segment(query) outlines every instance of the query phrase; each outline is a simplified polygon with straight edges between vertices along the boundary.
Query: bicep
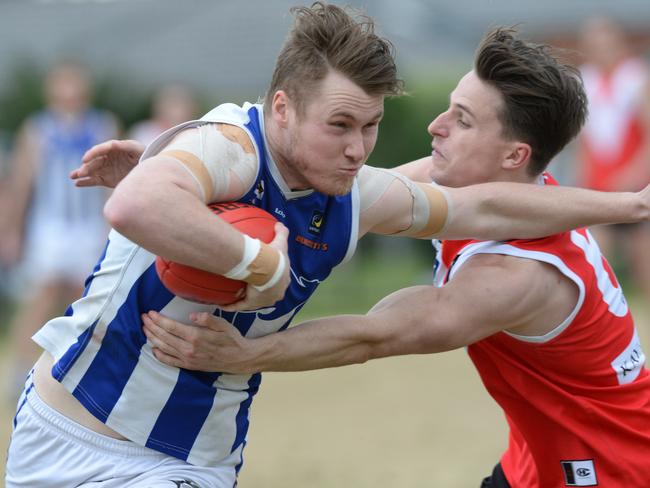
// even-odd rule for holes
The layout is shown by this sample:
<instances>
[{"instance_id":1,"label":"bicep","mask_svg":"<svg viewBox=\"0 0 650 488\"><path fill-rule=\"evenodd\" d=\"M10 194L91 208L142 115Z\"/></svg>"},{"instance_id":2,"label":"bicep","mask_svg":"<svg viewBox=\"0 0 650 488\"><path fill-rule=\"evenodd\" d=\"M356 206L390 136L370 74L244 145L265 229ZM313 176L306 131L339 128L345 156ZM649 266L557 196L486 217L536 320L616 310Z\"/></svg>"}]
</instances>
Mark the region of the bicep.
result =
<instances>
[{"instance_id":1,"label":"bicep","mask_svg":"<svg viewBox=\"0 0 650 488\"><path fill-rule=\"evenodd\" d=\"M109 203L115 204L121 201L127 202L131 205L138 205L138 202L151 201L156 201L159 197L167 199L180 192L191 195L197 199L203 201L203 195L201 187L194 175L175 159L161 154L144 160L133 169L116 187L110 198Z\"/></svg>"},{"instance_id":2,"label":"bicep","mask_svg":"<svg viewBox=\"0 0 650 488\"><path fill-rule=\"evenodd\" d=\"M531 279L526 266L519 268L512 258L502 256L480 255L470 259L444 287L422 286L403 289L387 297L376 305L369 313L379 324L393 324L390 337L380 348L378 356L402 354L442 352L469 345L505 329L520 327L528 323L541 313L545 305L545 298L539 286L531 286Z\"/></svg>"}]
</instances>

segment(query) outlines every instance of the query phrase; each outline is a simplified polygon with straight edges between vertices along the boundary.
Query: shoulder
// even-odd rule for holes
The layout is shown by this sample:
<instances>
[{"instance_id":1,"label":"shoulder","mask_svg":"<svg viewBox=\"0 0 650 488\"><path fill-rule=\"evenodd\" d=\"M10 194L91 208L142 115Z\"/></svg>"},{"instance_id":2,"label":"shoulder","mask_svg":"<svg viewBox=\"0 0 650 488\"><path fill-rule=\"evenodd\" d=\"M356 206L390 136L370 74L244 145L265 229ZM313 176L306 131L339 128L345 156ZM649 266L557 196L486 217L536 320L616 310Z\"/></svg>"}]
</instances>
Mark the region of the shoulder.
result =
<instances>
[{"instance_id":1,"label":"shoulder","mask_svg":"<svg viewBox=\"0 0 650 488\"><path fill-rule=\"evenodd\" d=\"M251 117L261 117L262 111L262 106L257 104L252 104L247 102L240 106L234 103L226 103L218 105L202 116L200 120L208 122L218 122L227 123L239 126L244 125L251 121Z\"/></svg>"},{"instance_id":2,"label":"shoulder","mask_svg":"<svg viewBox=\"0 0 650 488\"><path fill-rule=\"evenodd\" d=\"M482 298L487 298L482 307L487 320L502 321L504 329L523 335L543 335L568 318L578 303L579 292L575 283L561 272L557 267L545 262L525 257L500 254L477 254L472 256L458 271L449 283L457 291L475 295L478 302Z\"/></svg>"},{"instance_id":3,"label":"shoulder","mask_svg":"<svg viewBox=\"0 0 650 488\"><path fill-rule=\"evenodd\" d=\"M223 123L216 123L215 127L223 136L231 142L240 146L246 154L255 154L255 148L248 132L239 126Z\"/></svg>"},{"instance_id":4,"label":"shoulder","mask_svg":"<svg viewBox=\"0 0 650 488\"><path fill-rule=\"evenodd\" d=\"M33 144L39 141L42 141L48 137L48 133L53 129L48 129L50 115L46 112L38 112L27 117L18 130L17 135L17 143L29 143Z\"/></svg>"},{"instance_id":5,"label":"shoulder","mask_svg":"<svg viewBox=\"0 0 650 488\"><path fill-rule=\"evenodd\" d=\"M247 156L256 155L256 150L252 140L248 132L244 129L236 125L220 122L210 122L200 121L195 124L188 125L179 129L168 141L166 145L171 146L179 142L192 146L198 151L207 156L220 157L227 157L231 159L233 150L240 151Z\"/></svg>"}]
</instances>

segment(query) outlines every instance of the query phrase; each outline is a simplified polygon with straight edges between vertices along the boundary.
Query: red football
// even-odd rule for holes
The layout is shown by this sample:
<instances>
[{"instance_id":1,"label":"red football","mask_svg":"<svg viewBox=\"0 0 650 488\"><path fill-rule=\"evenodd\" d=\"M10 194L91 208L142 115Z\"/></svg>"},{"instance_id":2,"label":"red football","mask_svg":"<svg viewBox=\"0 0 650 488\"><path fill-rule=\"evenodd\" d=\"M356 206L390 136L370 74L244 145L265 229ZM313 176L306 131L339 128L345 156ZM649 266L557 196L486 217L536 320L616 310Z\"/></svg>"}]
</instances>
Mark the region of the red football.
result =
<instances>
[{"instance_id":1,"label":"red football","mask_svg":"<svg viewBox=\"0 0 650 488\"><path fill-rule=\"evenodd\" d=\"M246 287L246 282L227 278L223 276L164 259L158 255L155 264L157 273L165 287L176 295L195 302L219 305L225 305L236 302L242 298ZM277 221L272 215L260 208L245 203L235 202L209 204L210 209L218 216L243 233L267 243L271 242L275 235L274 226Z\"/></svg>"}]
</instances>

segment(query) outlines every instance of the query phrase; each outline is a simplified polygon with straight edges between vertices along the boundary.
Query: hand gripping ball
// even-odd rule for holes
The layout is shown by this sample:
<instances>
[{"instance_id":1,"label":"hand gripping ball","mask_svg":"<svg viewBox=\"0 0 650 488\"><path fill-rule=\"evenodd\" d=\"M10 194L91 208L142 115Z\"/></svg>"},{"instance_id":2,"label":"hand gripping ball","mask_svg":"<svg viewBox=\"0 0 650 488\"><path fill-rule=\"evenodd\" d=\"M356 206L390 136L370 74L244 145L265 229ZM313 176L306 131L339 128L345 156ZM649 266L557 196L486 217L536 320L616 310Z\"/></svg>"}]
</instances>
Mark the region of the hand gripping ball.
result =
<instances>
[{"instance_id":1,"label":"hand gripping ball","mask_svg":"<svg viewBox=\"0 0 650 488\"><path fill-rule=\"evenodd\" d=\"M243 298L247 284L243 281L231 279L220 275L174 262L157 256L155 266L159 277L166 288L171 292L178 296L191 301L219 305L225 305L233 303ZM264 210L249 204L238 202L227 202L208 205L214 214L232 225L241 232L266 243L272 242L275 234L274 226L277 221L273 216Z\"/></svg>"}]
</instances>

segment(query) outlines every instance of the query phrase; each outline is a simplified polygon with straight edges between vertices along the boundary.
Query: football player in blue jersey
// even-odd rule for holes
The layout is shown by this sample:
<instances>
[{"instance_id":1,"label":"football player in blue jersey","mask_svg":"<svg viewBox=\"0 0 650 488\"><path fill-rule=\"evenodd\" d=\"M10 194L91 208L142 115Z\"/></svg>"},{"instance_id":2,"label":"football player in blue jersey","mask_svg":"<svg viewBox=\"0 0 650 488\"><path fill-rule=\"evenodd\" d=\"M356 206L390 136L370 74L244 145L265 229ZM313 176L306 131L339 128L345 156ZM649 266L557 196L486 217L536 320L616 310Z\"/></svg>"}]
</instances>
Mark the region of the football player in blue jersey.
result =
<instances>
[{"instance_id":1,"label":"football player in blue jersey","mask_svg":"<svg viewBox=\"0 0 650 488\"><path fill-rule=\"evenodd\" d=\"M344 8L317 2L313 6L295 8L295 23L279 57L264 104L220 105L199 120L189 121L166 132L145 149L137 166L110 152L113 142L90 154L88 164L72 176L89 185L98 178L111 185L121 178L104 211L114 229L81 299L72 304L67 314L47 323L33 338L45 351L27 382L16 418L7 464L7 486L60 487L102 482L101 486L172 486L178 478L205 487L233 487L242 464L251 403L262 381L259 374L235 375L182 369L159 362L142 328L142 314L153 313L186 323L191 313L217 314L235 326L241 335L254 338L284 329L334 267L351 256L359 238L368 233L417 237L531 238L585 224L640 219L644 214L641 194L607 194L562 188L538 188L533 185L498 183L446 189L429 183L415 183L396 172L363 166L375 144L385 97L402 93L389 42L376 35L371 19L351 16ZM246 297L229 309L189 302L166 291L153 268L156 255L248 282ZM281 221L275 241L268 245L240 234L208 211L206 202L248 201L275 214ZM515 164L528 150L520 148L506 155ZM139 146L126 145L134 156Z\"/></svg>"}]
</instances>

